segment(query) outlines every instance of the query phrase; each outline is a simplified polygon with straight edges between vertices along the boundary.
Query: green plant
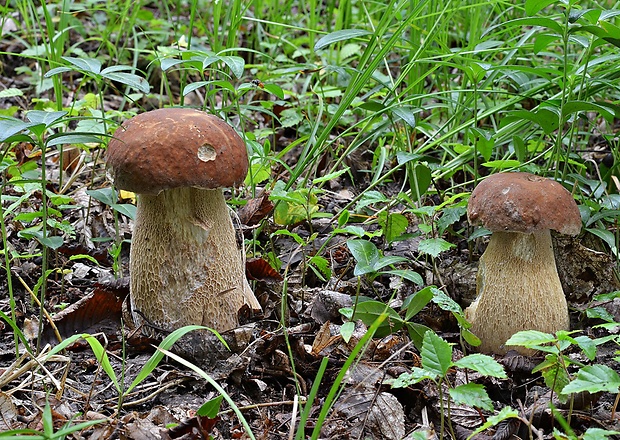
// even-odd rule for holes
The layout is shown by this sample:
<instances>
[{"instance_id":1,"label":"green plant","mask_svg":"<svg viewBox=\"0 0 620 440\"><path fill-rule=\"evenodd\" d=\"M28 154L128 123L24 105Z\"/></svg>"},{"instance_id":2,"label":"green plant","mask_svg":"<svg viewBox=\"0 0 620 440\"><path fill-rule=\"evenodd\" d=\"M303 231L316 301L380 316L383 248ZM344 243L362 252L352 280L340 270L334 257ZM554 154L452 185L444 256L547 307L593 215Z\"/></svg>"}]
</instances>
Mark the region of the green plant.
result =
<instances>
[{"instance_id":1,"label":"green plant","mask_svg":"<svg viewBox=\"0 0 620 440\"><path fill-rule=\"evenodd\" d=\"M13 185L34 183L41 195L40 208L33 214L22 217L26 220L40 219L38 224L21 233L24 237L36 239L42 246L41 254L42 258L41 270L42 274L37 284L40 292L40 317L43 318L44 307L47 287L47 277L51 272L48 268L48 249L56 249L63 244L63 237L59 235L52 235L51 231L55 229L71 234L73 230L65 223L53 220L58 211L52 209L49 205L49 201L60 200L57 204L63 204L67 202L66 198L58 197L47 189L48 183L46 163L48 148L72 142L90 143L88 142L100 143L100 138L87 133L71 133L55 132L58 126L62 126L68 121L62 120L68 112L62 111L49 112L34 110L27 113L25 122L15 118L4 118L0 120L0 140L8 145L17 142L28 142L37 147L41 154L41 168L29 175L17 170L16 179L12 181ZM3 222L6 218L6 212L10 212L19 205L14 205L7 210L3 212ZM10 273L8 263L5 270ZM36 191L33 187L27 191Z\"/></svg>"},{"instance_id":2,"label":"green plant","mask_svg":"<svg viewBox=\"0 0 620 440\"><path fill-rule=\"evenodd\" d=\"M376 337L384 337L405 327L413 343L418 349L422 348L424 335L430 330L427 326L411 321L425 306L432 302L442 309L451 313L455 318L459 326L462 338L472 346L480 345L480 340L468 330L472 326L466 319L460 306L442 291L434 286L428 286L404 299L400 313L384 303L366 298L356 297L356 302L352 308L344 308L339 311L350 321L342 326L341 333L345 339L353 332L354 326L353 320L360 320L370 327L379 317L383 316L383 322L377 330Z\"/></svg>"},{"instance_id":3,"label":"green plant","mask_svg":"<svg viewBox=\"0 0 620 440\"><path fill-rule=\"evenodd\" d=\"M555 335L532 330L519 332L512 336L505 344L524 347L545 352L545 360L536 367L532 372L540 372L547 386L556 393L560 401L565 402L574 393L585 391L592 393L603 391L616 393L620 392L620 376L608 366L597 364L587 366L570 358L565 352L571 345L579 347L589 360L593 361L596 356L597 346L614 339L614 335L593 339L585 335L571 336L576 332L558 331ZM571 375L569 367L576 365L579 369L575 376Z\"/></svg>"},{"instance_id":4,"label":"green plant","mask_svg":"<svg viewBox=\"0 0 620 440\"><path fill-rule=\"evenodd\" d=\"M421 351L421 357L422 367L413 367L411 373L404 373L392 382L392 388L401 388L410 386L426 379L433 381L436 385L439 393L440 415L440 438L444 438L445 426L445 416L448 415L448 426L453 436L452 426L449 421L450 413L450 402L467 405L488 410L494 409L492 403L482 384L468 383L452 387L449 380L449 371L454 368L463 368L475 371L482 375L500 378L505 378L506 374L502 366L491 357L483 354L471 354L463 357L457 361L452 361L452 348L449 343L431 331L427 331L424 335ZM443 383L449 386L449 398L444 398Z\"/></svg>"}]
</instances>

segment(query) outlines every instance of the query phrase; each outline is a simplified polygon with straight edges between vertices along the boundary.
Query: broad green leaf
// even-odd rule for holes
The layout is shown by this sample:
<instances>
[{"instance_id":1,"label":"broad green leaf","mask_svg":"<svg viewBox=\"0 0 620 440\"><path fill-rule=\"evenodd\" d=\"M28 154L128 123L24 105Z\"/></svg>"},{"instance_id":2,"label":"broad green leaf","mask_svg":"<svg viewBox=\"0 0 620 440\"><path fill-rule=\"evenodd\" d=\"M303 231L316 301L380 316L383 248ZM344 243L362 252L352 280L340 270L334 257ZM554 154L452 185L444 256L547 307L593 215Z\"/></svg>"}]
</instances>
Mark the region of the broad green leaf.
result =
<instances>
[{"instance_id":1,"label":"broad green leaf","mask_svg":"<svg viewBox=\"0 0 620 440\"><path fill-rule=\"evenodd\" d=\"M284 92L282 88L276 84L270 83L264 85L264 90L280 99L284 99Z\"/></svg>"},{"instance_id":2,"label":"broad green leaf","mask_svg":"<svg viewBox=\"0 0 620 440\"><path fill-rule=\"evenodd\" d=\"M329 261L325 258L319 255L313 255L308 261L309 264L315 267L326 280L330 279L332 275L332 271L331 270Z\"/></svg>"},{"instance_id":3,"label":"broad green leaf","mask_svg":"<svg viewBox=\"0 0 620 440\"><path fill-rule=\"evenodd\" d=\"M284 201L280 201L276 206L273 213L274 223L281 225L294 225L309 219L308 218L312 212L317 210L312 207L307 207L299 203L292 203Z\"/></svg>"},{"instance_id":4,"label":"broad green leaf","mask_svg":"<svg viewBox=\"0 0 620 440\"><path fill-rule=\"evenodd\" d=\"M294 239L297 244L301 246L305 246L306 244L299 234L289 231L286 229L281 229L276 231L271 234L272 236L283 235L288 236Z\"/></svg>"},{"instance_id":5,"label":"broad green leaf","mask_svg":"<svg viewBox=\"0 0 620 440\"><path fill-rule=\"evenodd\" d=\"M433 286L429 286L433 293L432 301L436 304L443 310L452 312L457 314L461 314L463 313L462 309L458 303L457 303L451 298L441 290Z\"/></svg>"},{"instance_id":6,"label":"broad green leaf","mask_svg":"<svg viewBox=\"0 0 620 440\"><path fill-rule=\"evenodd\" d=\"M442 238L433 238L431 239L426 239L419 242L418 248L418 252L430 255L434 258L438 257L440 253L445 251L451 248L455 247L455 244L449 242Z\"/></svg>"},{"instance_id":7,"label":"broad green leaf","mask_svg":"<svg viewBox=\"0 0 620 440\"><path fill-rule=\"evenodd\" d=\"M518 418L519 416L517 411L510 407L506 406L497 414L493 416L488 417L486 422L478 428L467 437L467 440L471 440L473 438L479 433L484 431L491 427L496 425L505 420L511 418Z\"/></svg>"},{"instance_id":8,"label":"broad green leaf","mask_svg":"<svg viewBox=\"0 0 620 440\"><path fill-rule=\"evenodd\" d=\"M353 308L349 307L343 307L339 309L339 313L349 320L353 319L353 315L354 311Z\"/></svg>"},{"instance_id":9,"label":"broad green leaf","mask_svg":"<svg viewBox=\"0 0 620 440\"><path fill-rule=\"evenodd\" d=\"M107 205L111 206L117 203L118 197L117 192L109 187L108 188L104 188L92 190L87 190L86 194L95 199Z\"/></svg>"},{"instance_id":10,"label":"broad green leaf","mask_svg":"<svg viewBox=\"0 0 620 440\"><path fill-rule=\"evenodd\" d=\"M214 55L209 55L203 58L202 57L202 70L206 70L210 65L217 62L221 60L222 59L218 56ZM193 57L192 60L197 60L201 59L200 57Z\"/></svg>"},{"instance_id":11,"label":"broad green leaf","mask_svg":"<svg viewBox=\"0 0 620 440\"><path fill-rule=\"evenodd\" d=\"M220 56L220 58L230 69L233 74L236 78L242 78L243 74L245 63L244 59L238 56Z\"/></svg>"},{"instance_id":12,"label":"broad green leaf","mask_svg":"<svg viewBox=\"0 0 620 440\"><path fill-rule=\"evenodd\" d=\"M554 335L549 333L546 333L534 330L528 330L519 332L512 336L506 343L506 345L516 345L530 348L554 342L556 339Z\"/></svg>"},{"instance_id":13,"label":"broad green leaf","mask_svg":"<svg viewBox=\"0 0 620 440\"><path fill-rule=\"evenodd\" d=\"M517 160L493 160L495 161L490 161L482 163L481 165L488 168L493 168L499 170L516 168L522 164Z\"/></svg>"},{"instance_id":14,"label":"broad green leaf","mask_svg":"<svg viewBox=\"0 0 620 440\"><path fill-rule=\"evenodd\" d=\"M314 179L313 182L314 185L335 179L341 175L349 171L351 167L347 167L342 169Z\"/></svg>"},{"instance_id":15,"label":"broad green leaf","mask_svg":"<svg viewBox=\"0 0 620 440\"><path fill-rule=\"evenodd\" d=\"M15 118L0 118L0 142L4 142L12 136L13 136L28 128L29 124L28 123Z\"/></svg>"},{"instance_id":16,"label":"broad green leaf","mask_svg":"<svg viewBox=\"0 0 620 440\"><path fill-rule=\"evenodd\" d=\"M555 3L561 3L557 0L526 0L525 5L525 10L527 15L532 15L536 14L546 7ZM562 31L557 31L560 32Z\"/></svg>"},{"instance_id":17,"label":"broad green leaf","mask_svg":"<svg viewBox=\"0 0 620 440\"><path fill-rule=\"evenodd\" d=\"M613 436L620 435L620 431L615 431L607 430L599 428L588 428L582 437L582 440L602 440L607 438L613 435Z\"/></svg>"},{"instance_id":18,"label":"broad green leaf","mask_svg":"<svg viewBox=\"0 0 620 440\"><path fill-rule=\"evenodd\" d=\"M223 397L222 395L218 395L218 396L204 403L195 413L199 416L205 417L213 419L219 414Z\"/></svg>"},{"instance_id":19,"label":"broad green leaf","mask_svg":"<svg viewBox=\"0 0 620 440\"><path fill-rule=\"evenodd\" d=\"M314 50L317 51L337 42L343 41L364 36L371 35L372 32L363 29L346 29L333 32L322 37L317 41L314 47Z\"/></svg>"},{"instance_id":20,"label":"broad green leaf","mask_svg":"<svg viewBox=\"0 0 620 440\"><path fill-rule=\"evenodd\" d=\"M36 124L41 124L45 126L45 127L49 127L67 114L67 111L56 111L50 112L38 110L32 110L27 113L26 117L31 123Z\"/></svg>"},{"instance_id":21,"label":"broad green leaf","mask_svg":"<svg viewBox=\"0 0 620 440\"><path fill-rule=\"evenodd\" d=\"M104 75L102 74L106 79L113 81L119 82L137 90L145 94L150 92L150 86L146 79L142 77L135 74L123 72L112 72Z\"/></svg>"},{"instance_id":22,"label":"broad green leaf","mask_svg":"<svg viewBox=\"0 0 620 440\"><path fill-rule=\"evenodd\" d=\"M193 83L187 84L183 89L183 93L182 91L183 96L186 96L192 92L198 89L206 86L213 83L215 81L198 81Z\"/></svg>"},{"instance_id":23,"label":"broad green leaf","mask_svg":"<svg viewBox=\"0 0 620 440\"><path fill-rule=\"evenodd\" d=\"M620 47L620 28L614 24L607 21L601 21L600 26L608 33L603 39L617 47Z\"/></svg>"},{"instance_id":24,"label":"broad green leaf","mask_svg":"<svg viewBox=\"0 0 620 440\"><path fill-rule=\"evenodd\" d=\"M603 391L614 393L620 392L620 377L616 371L607 366L599 364L585 366L579 370L575 379L562 390L562 394L578 393L584 391L591 393L595 393Z\"/></svg>"},{"instance_id":25,"label":"broad green leaf","mask_svg":"<svg viewBox=\"0 0 620 440\"><path fill-rule=\"evenodd\" d=\"M536 36L533 47L534 54L538 54L543 51L546 51L551 44L556 42L560 39L560 35L552 33L543 33Z\"/></svg>"},{"instance_id":26,"label":"broad green leaf","mask_svg":"<svg viewBox=\"0 0 620 440\"><path fill-rule=\"evenodd\" d=\"M469 330L465 328L461 328L461 334L464 340L470 345L474 347L480 346L481 344L481 340L473 333ZM456 315L457 317L460 315Z\"/></svg>"},{"instance_id":27,"label":"broad green leaf","mask_svg":"<svg viewBox=\"0 0 620 440\"><path fill-rule=\"evenodd\" d=\"M23 94L22 90L17 88L12 87L2 90L0 90L0 98L5 98L23 96Z\"/></svg>"},{"instance_id":28,"label":"broad green leaf","mask_svg":"<svg viewBox=\"0 0 620 440\"><path fill-rule=\"evenodd\" d=\"M466 202L462 201L460 204L453 206L447 207L442 210L442 215L437 221L437 225L438 231L440 235L450 226L458 221L466 214L467 210Z\"/></svg>"},{"instance_id":29,"label":"broad green leaf","mask_svg":"<svg viewBox=\"0 0 620 440\"><path fill-rule=\"evenodd\" d=\"M571 29L572 32L587 32L617 47L620 47L620 28L606 21L602 21L597 25L591 25L577 26Z\"/></svg>"},{"instance_id":30,"label":"broad green leaf","mask_svg":"<svg viewBox=\"0 0 620 440\"><path fill-rule=\"evenodd\" d=\"M407 106L405 107L395 107L391 108L392 113L396 115L406 123L411 128L416 128L416 122L414 114L412 107Z\"/></svg>"},{"instance_id":31,"label":"broad green leaf","mask_svg":"<svg viewBox=\"0 0 620 440\"><path fill-rule=\"evenodd\" d=\"M184 60L175 59L173 58L165 58L160 60L160 68L164 71L165 71L174 66L184 63Z\"/></svg>"},{"instance_id":32,"label":"broad green leaf","mask_svg":"<svg viewBox=\"0 0 620 440\"><path fill-rule=\"evenodd\" d=\"M489 411L493 411L493 404L482 384L469 383L461 385L449 390L450 396L455 403L465 405L472 407L484 409Z\"/></svg>"},{"instance_id":33,"label":"broad green leaf","mask_svg":"<svg viewBox=\"0 0 620 440\"><path fill-rule=\"evenodd\" d=\"M517 120L526 120L539 125L546 134L552 134L559 126L559 117L552 111L548 109L542 108L534 111L522 110L516 110L508 112L501 122L500 126L505 126L508 124Z\"/></svg>"},{"instance_id":34,"label":"broad green leaf","mask_svg":"<svg viewBox=\"0 0 620 440\"><path fill-rule=\"evenodd\" d=\"M496 361L490 356L478 353L465 356L453 364L461 368L467 368L480 373L482 375L500 378L505 378L507 377L503 366Z\"/></svg>"},{"instance_id":35,"label":"broad green leaf","mask_svg":"<svg viewBox=\"0 0 620 440\"><path fill-rule=\"evenodd\" d=\"M334 233L339 234L350 234L360 238L364 236L365 235L365 231L362 226L351 225L347 225L343 228L338 228L334 230Z\"/></svg>"},{"instance_id":36,"label":"broad green leaf","mask_svg":"<svg viewBox=\"0 0 620 440\"><path fill-rule=\"evenodd\" d=\"M405 320L408 321L414 316L422 310L432 299L434 294L430 286L429 286L407 297L404 301L402 307L403 310L406 310Z\"/></svg>"},{"instance_id":37,"label":"broad green leaf","mask_svg":"<svg viewBox=\"0 0 620 440\"><path fill-rule=\"evenodd\" d=\"M426 370L431 372L443 378L452 364L452 348L449 343L431 331L427 331L424 336L421 353L422 361L422 367Z\"/></svg>"},{"instance_id":38,"label":"broad green leaf","mask_svg":"<svg viewBox=\"0 0 620 440\"><path fill-rule=\"evenodd\" d=\"M85 72L90 73L97 75L101 72L102 62L95 58L79 58L63 56L62 59L68 62L72 65L77 69Z\"/></svg>"},{"instance_id":39,"label":"broad green leaf","mask_svg":"<svg viewBox=\"0 0 620 440\"><path fill-rule=\"evenodd\" d=\"M617 298L620 298L620 290L616 291L594 295L593 298L594 301L612 301Z\"/></svg>"},{"instance_id":40,"label":"broad green leaf","mask_svg":"<svg viewBox=\"0 0 620 440\"><path fill-rule=\"evenodd\" d=\"M424 336L426 332L433 331L428 327L421 324L410 322L406 322L405 325L410 337L410 338L417 349L420 350L422 349Z\"/></svg>"},{"instance_id":41,"label":"broad green leaf","mask_svg":"<svg viewBox=\"0 0 620 440\"><path fill-rule=\"evenodd\" d=\"M377 272L386 267L394 264L403 263L409 261L405 257L395 256L381 256L375 263L373 267L373 272Z\"/></svg>"},{"instance_id":42,"label":"broad green leaf","mask_svg":"<svg viewBox=\"0 0 620 440\"><path fill-rule=\"evenodd\" d=\"M426 379L435 380L437 376L434 372L426 370L422 368L417 367L413 367L410 373L404 373L402 374L392 382L392 388L405 388L420 382Z\"/></svg>"},{"instance_id":43,"label":"broad green leaf","mask_svg":"<svg viewBox=\"0 0 620 440\"><path fill-rule=\"evenodd\" d=\"M562 109L564 117L573 113L582 112L597 112L604 118L608 121L613 121L614 115L613 109L611 109L603 105L597 103L584 101L572 100L565 103Z\"/></svg>"},{"instance_id":44,"label":"broad green leaf","mask_svg":"<svg viewBox=\"0 0 620 440\"><path fill-rule=\"evenodd\" d=\"M541 374L544 380L546 385L552 390L557 393L560 393L565 386L570 382L570 378L566 369L557 362L554 362L545 368L541 370ZM558 394L558 397L562 403L567 402L566 395Z\"/></svg>"},{"instance_id":45,"label":"broad green leaf","mask_svg":"<svg viewBox=\"0 0 620 440\"><path fill-rule=\"evenodd\" d=\"M354 269L354 275L358 276L374 272L376 263L379 259L380 255L378 249L372 242L365 240L347 240L347 246L357 263Z\"/></svg>"},{"instance_id":46,"label":"broad green leaf","mask_svg":"<svg viewBox=\"0 0 620 440\"><path fill-rule=\"evenodd\" d=\"M378 328L375 335L377 337L384 337L397 331L403 327L404 323L402 319L395 310L383 303L378 301L371 300L358 303L355 309L355 313L352 319L359 319L368 326L372 325L380 316L387 316Z\"/></svg>"},{"instance_id":47,"label":"broad green leaf","mask_svg":"<svg viewBox=\"0 0 620 440\"><path fill-rule=\"evenodd\" d=\"M101 71L102 76L104 76L109 73L120 72L132 72L136 69L132 66L124 65L114 65L106 68Z\"/></svg>"},{"instance_id":48,"label":"broad green leaf","mask_svg":"<svg viewBox=\"0 0 620 440\"><path fill-rule=\"evenodd\" d=\"M412 201L418 201L427 191L432 181L431 171L430 168L425 165L418 162L413 163L409 162L407 165L407 173L411 194Z\"/></svg>"},{"instance_id":49,"label":"broad green leaf","mask_svg":"<svg viewBox=\"0 0 620 440\"><path fill-rule=\"evenodd\" d=\"M584 335L573 338L577 344L588 358L591 362L595 359L597 350L597 343L587 336Z\"/></svg>"},{"instance_id":50,"label":"broad green leaf","mask_svg":"<svg viewBox=\"0 0 620 440\"><path fill-rule=\"evenodd\" d=\"M355 323L351 321L350 321L343 323L343 324L340 328L340 333L345 343L349 342L354 332L355 328Z\"/></svg>"},{"instance_id":51,"label":"broad green leaf","mask_svg":"<svg viewBox=\"0 0 620 440\"><path fill-rule=\"evenodd\" d=\"M392 243L397 238L401 236L406 231L409 224L407 218L403 214L397 213L389 213L386 211L381 211L379 214L377 219L379 224L383 230L385 238L388 243Z\"/></svg>"},{"instance_id":52,"label":"broad green leaf","mask_svg":"<svg viewBox=\"0 0 620 440\"><path fill-rule=\"evenodd\" d=\"M303 116L300 110L296 108L290 108L283 110L280 114L279 118L281 126L285 128L290 127L296 126L304 120Z\"/></svg>"},{"instance_id":53,"label":"broad green leaf","mask_svg":"<svg viewBox=\"0 0 620 440\"><path fill-rule=\"evenodd\" d=\"M377 203L386 203L391 201L387 197L380 192L375 190L371 190L369 191L365 191L360 199L357 204L357 210L360 210L365 207L372 204Z\"/></svg>"},{"instance_id":54,"label":"broad green leaf","mask_svg":"<svg viewBox=\"0 0 620 440\"><path fill-rule=\"evenodd\" d=\"M407 163L407 162L420 160L420 159L424 157L423 155L416 153L407 152L403 151L398 151L397 154L397 160L399 165L402 165Z\"/></svg>"},{"instance_id":55,"label":"broad green leaf","mask_svg":"<svg viewBox=\"0 0 620 440\"><path fill-rule=\"evenodd\" d=\"M518 135L514 135L516 136L513 136L513 142L512 142L516 157L519 162L522 162L526 160L526 156L527 148L524 141L522 137Z\"/></svg>"},{"instance_id":56,"label":"broad green leaf","mask_svg":"<svg viewBox=\"0 0 620 440\"><path fill-rule=\"evenodd\" d=\"M89 144L94 143L98 144L102 142L101 138L93 135L70 133L63 133L54 136L50 136L46 144L48 146L54 146L64 144Z\"/></svg>"},{"instance_id":57,"label":"broad green leaf","mask_svg":"<svg viewBox=\"0 0 620 440\"><path fill-rule=\"evenodd\" d=\"M377 112L382 111L386 108L384 104L378 101L370 99L361 103L359 106L359 108L370 111Z\"/></svg>"},{"instance_id":58,"label":"broad green leaf","mask_svg":"<svg viewBox=\"0 0 620 440\"><path fill-rule=\"evenodd\" d=\"M537 365L532 371L534 373L540 372L547 386L555 392L559 393L570 381L570 378L568 372L564 366L568 360L566 359L560 359L560 355L556 353L551 353L546 355L544 361ZM560 395L560 401L564 402L567 400Z\"/></svg>"},{"instance_id":59,"label":"broad green leaf","mask_svg":"<svg viewBox=\"0 0 620 440\"><path fill-rule=\"evenodd\" d=\"M33 234L40 243L45 246L51 249L55 250L62 246L64 242L62 237L58 236L50 236L42 237L40 233Z\"/></svg>"},{"instance_id":60,"label":"broad green leaf","mask_svg":"<svg viewBox=\"0 0 620 440\"><path fill-rule=\"evenodd\" d=\"M467 75L470 81L474 83L480 82L484 77L487 71L488 70L479 63L475 62L471 62L470 64L464 67L464 71Z\"/></svg>"},{"instance_id":61,"label":"broad green leaf","mask_svg":"<svg viewBox=\"0 0 620 440\"><path fill-rule=\"evenodd\" d=\"M69 258L70 261L74 261L78 260L83 259L87 260L94 264L98 266L100 265L99 263L93 256L85 254L78 254L74 255L71 255Z\"/></svg>"},{"instance_id":62,"label":"broad green leaf","mask_svg":"<svg viewBox=\"0 0 620 440\"><path fill-rule=\"evenodd\" d=\"M381 271L382 274L394 275L400 277L413 283L417 285L423 285L424 281L421 275L414 271L409 269L392 269L394 270Z\"/></svg>"},{"instance_id":63,"label":"broad green leaf","mask_svg":"<svg viewBox=\"0 0 620 440\"><path fill-rule=\"evenodd\" d=\"M121 214L133 220L135 220L136 216L137 208L135 205L131 204L115 204L117 203L109 205L112 207L112 208Z\"/></svg>"}]
</instances>

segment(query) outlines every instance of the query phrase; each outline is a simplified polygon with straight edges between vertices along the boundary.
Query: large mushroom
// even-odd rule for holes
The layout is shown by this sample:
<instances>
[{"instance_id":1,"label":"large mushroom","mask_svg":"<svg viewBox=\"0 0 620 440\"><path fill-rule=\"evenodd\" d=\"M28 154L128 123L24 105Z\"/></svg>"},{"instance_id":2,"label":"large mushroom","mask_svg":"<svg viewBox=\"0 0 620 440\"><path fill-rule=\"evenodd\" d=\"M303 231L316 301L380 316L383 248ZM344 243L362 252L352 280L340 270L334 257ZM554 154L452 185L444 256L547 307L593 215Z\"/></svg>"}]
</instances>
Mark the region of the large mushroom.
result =
<instances>
[{"instance_id":1,"label":"large mushroom","mask_svg":"<svg viewBox=\"0 0 620 440\"><path fill-rule=\"evenodd\" d=\"M237 241L229 211L221 188L236 186L244 180L248 167L247 149L244 142L232 127L219 118L198 110L181 108L166 108L140 114L121 125L108 145L107 162L117 188L137 193L137 210L130 254L130 301L134 322L168 330L191 324L205 325L224 331L238 326L238 310L245 304L254 309L261 309L246 279L243 253Z\"/></svg>"},{"instance_id":2,"label":"large mushroom","mask_svg":"<svg viewBox=\"0 0 620 440\"><path fill-rule=\"evenodd\" d=\"M480 352L503 354L513 347L506 347L505 342L515 333L525 330L536 330L550 333L569 329L569 317L567 304L556 268L550 230L569 235L577 235L581 229L580 212L571 194L558 182L528 173L515 172L492 175L480 183L471 194L467 212L470 223L484 226L492 232L488 246L480 259L477 277L477 299L464 311L472 324L471 331L481 339ZM523 354L531 354L531 350L517 349Z\"/></svg>"}]
</instances>

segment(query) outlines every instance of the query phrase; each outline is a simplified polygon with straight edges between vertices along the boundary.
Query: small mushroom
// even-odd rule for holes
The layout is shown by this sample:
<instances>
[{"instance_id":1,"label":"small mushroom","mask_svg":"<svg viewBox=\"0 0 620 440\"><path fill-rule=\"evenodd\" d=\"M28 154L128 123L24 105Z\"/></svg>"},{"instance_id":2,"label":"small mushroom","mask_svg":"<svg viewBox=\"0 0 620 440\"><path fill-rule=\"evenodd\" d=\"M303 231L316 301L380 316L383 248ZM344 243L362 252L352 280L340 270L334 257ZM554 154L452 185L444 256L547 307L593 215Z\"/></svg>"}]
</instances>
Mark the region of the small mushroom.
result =
<instances>
[{"instance_id":1,"label":"small mushroom","mask_svg":"<svg viewBox=\"0 0 620 440\"><path fill-rule=\"evenodd\" d=\"M117 188L137 193L137 210L130 254L130 289L131 307L136 324L146 323L168 331L189 324L207 325L221 331L237 327L238 311L246 303L253 309L261 309L246 279L243 253L237 243L231 218L221 188L236 186L244 180L248 167L247 149L244 142L232 127L217 117L198 110L179 108L168 108L143 113L123 123L108 144L107 162Z\"/></svg>"},{"instance_id":2,"label":"small mushroom","mask_svg":"<svg viewBox=\"0 0 620 440\"><path fill-rule=\"evenodd\" d=\"M525 330L536 330L550 333L569 329L569 317L567 304L556 268L550 230L569 235L578 235L581 229L580 212L570 192L557 182L528 173L515 172L492 175L480 183L471 194L467 212L470 223L484 226L492 232L488 247L480 259L477 277L477 299L464 311L472 324L471 331L481 339L480 352L503 354L514 347L506 347L505 342L515 333ZM523 354L531 354L531 350L517 349Z\"/></svg>"}]
</instances>

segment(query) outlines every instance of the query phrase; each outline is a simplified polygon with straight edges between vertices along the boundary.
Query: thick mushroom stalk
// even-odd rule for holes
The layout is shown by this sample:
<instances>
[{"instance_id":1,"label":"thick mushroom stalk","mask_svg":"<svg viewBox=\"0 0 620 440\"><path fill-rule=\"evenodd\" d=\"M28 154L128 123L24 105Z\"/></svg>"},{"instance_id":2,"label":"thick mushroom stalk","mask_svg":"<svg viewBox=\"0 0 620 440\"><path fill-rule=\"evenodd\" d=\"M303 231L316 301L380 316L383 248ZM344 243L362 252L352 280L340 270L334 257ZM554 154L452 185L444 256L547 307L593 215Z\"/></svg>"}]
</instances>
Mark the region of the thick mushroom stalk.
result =
<instances>
[{"instance_id":1,"label":"thick mushroom stalk","mask_svg":"<svg viewBox=\"0 0 620 440\"><path fill-rule=\"evenodd\" d=\"M133 316L137 324L145 324L168 330L191 324L206 325L222 332L238 325L238 311L245 304L259 311L260 306L247 282L242 246L237 243L232 222L221 188L235 186L243 182L248 170L247 146L233 128L218 117L194 109L166 108L141 114L123 123L108 145L107 162L118 188L134 192L138 195L137 213L130 256L130 294Z\"/></svg>"},{"instance_id":2,"label":"thick mushroom stalk","mask_svg":"<svg viewBox=\"0 0 620 440\"><path fill-rule=\"evenodd\" d=\"M467 317L473 324L471 329L481 340L480 351L502 354L517 347L507 347L503 344L514 334L525 329L533 329L551 333L569 328L569 317L567 304L556 268L553 249L549 229L529 234L514 232L494 232L487 248L480 260L477 277L478 298L466 310ZM525 354L531 354L526 350L520 350Z\"/></svg>"},{"instance_id":3,"label":"thick mushroom stalk","mask_svg":"<svg viewBox=\"0 0 620 440\"><path fill-rule=\"evenodd\" d=\"M218 189L175 188L164 191L157 195L140 195L138 199L137 212L130 257L131 287L131 303L135 321L139 323L144 316L153 326L170 329L192 324L210 325L222 331L238 326L237 317L238 310L246 303L253 309L260 308L246 280L243 257L237 245L235 234L222 191Z\"/></svg>"},{"instance_id":4,"label":"thick mushroom stalk","mask_svg":"<svg viewBox=\"0 0 620 440\"><path fill-rule=\"evenodd\" d=\"M513 349L528 355L533 351L517 347L508 347L504 344L513 334L525 330L535 330L552 333L569 329L569 317L567 304L556 268L550 230L554 230L562 234L577 235L582 227L579 210L571 194L557 182L527 173L503 173L488 177L475 188L470 198L468 208L468 219L473 224L481 224L493 232L487 248L480 260L477 278L477 299L464 311L472 324L471 331L481 339L480 351L501 354Z\"/></svg>"}]
</instances>

